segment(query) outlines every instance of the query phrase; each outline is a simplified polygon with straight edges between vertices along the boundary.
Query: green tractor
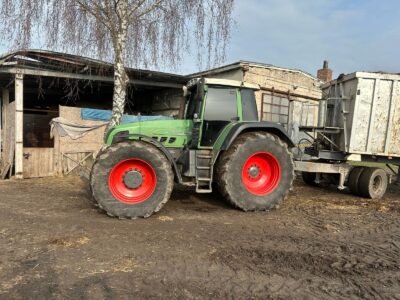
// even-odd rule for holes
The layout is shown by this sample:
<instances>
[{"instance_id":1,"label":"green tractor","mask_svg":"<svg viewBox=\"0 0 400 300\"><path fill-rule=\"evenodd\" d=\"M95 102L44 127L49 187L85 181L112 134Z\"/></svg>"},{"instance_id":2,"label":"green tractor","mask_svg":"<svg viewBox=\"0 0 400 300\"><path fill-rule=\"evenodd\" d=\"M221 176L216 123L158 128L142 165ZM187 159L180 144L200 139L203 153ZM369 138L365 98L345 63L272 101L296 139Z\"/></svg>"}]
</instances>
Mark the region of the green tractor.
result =
<instances>
[{"instance_id":1,"label":"green tractor","mask_svg":"<svg viewBox=\"0 0 400 300\"><path fill-rule=\"evenodd\" d=\"M197 193L211 193L213 188L217 185L224 198L237 207L245 211L263 211L276 208L286 196L291 188L294 178L294 167L290 149L294 146L283 127L275 123L258 121L258 113L254 91L260 88L256 85L231 80L211 79L202 79L190 80L184 91L186 102L184 119L147 121L120 125L111 129L106 136L106 145L97 157L90 175L90 185L94 200L108 215L123 218L147 217L160 210L169 199L175 183L195 188Z\"/></svg>"}]
</instances>

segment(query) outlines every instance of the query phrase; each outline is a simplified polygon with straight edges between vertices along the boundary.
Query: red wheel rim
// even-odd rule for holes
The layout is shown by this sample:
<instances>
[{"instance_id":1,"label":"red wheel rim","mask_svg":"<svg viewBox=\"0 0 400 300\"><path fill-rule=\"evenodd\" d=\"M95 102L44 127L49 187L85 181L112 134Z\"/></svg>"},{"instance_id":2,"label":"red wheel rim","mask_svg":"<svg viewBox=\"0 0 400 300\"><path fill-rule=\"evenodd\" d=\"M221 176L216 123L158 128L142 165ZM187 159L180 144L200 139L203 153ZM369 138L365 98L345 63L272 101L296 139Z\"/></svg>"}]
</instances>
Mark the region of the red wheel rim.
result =
<instances>
[{"instance_id":1,"label":"red wheel rim","mask_svg":"<svg viewBox=\"0 0 400 300\"><path fill-rule=\"evenodd\" d=\"M247 190L251 193L258 196L264 196L269 194L276 189L280 181L281 177L281 168L279 162L275 156L270 153L266 152L259 152L249 157L244 164L242 171L242 181Z\"/></svg>"},{"instance_id":2,"label":"red wheel rim","mask_svg":"<svg viewBox=\"0 0 400 300\"><path fill-rule=\"evenodd\" d=\"M114 166L109 175L109 190L116 199L127 204L137 204L146 201L153 193L156 187L156 175L152 166L143 160L135 158L131 158L120 162Z\"/></svg>"}]
</instances>

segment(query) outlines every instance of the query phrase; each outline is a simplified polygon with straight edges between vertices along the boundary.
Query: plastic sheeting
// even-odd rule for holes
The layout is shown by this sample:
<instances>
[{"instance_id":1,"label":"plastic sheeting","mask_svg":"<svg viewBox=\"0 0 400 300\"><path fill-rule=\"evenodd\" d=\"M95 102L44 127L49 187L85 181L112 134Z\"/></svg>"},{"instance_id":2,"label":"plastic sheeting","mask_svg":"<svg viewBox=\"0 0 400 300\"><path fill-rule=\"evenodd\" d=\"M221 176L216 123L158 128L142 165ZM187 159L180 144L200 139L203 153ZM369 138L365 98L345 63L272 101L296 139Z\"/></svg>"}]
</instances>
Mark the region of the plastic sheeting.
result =
<instances>
[{"instance_id":1,"label":"plastic sheeting","mask_svg":"<svg viewBox=\"0 0 400 300\"><path fill-rule=\"evenodd\" d=\"M68 136L72 139L75 140L80 138L87 134L89 132L107 125L107 123L106 122L101 124L93 125L86 125L74 123L69 121L64 118L60 117L57 118L53 118L51 122L50 121L51 129L50 135L52 139L54 136L54 130L57 130L58 134L62 137Z\"/></svg>"},{"instance_id":2,"label":"plastic sheeting","mask_svg":"<svg viewBox=\"0 0 400 300\"><path fill-rule=\"evenodd\" d=\"M94 109L86 108L82 108L81 111L81 119L83 120L102 121L107 122L111 119L112 113L112 111L108 110ZM121 122L122 123L131 123L143 121L160 120L168 120L173 119L172 117L162 116L139 116L127 115L123 115Z\"/></svg>"}]
</instances>

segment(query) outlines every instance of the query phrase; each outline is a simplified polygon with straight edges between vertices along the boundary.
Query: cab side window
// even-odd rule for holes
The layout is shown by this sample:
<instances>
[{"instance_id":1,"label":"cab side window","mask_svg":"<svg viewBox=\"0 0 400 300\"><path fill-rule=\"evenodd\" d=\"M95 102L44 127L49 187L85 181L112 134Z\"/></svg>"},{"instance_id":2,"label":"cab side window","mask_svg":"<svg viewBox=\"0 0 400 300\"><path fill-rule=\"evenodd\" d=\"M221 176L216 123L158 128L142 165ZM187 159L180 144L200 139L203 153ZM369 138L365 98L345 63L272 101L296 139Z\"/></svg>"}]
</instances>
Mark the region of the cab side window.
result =
<instances>
[{"instance_id":1,"label":"cab side window","mask_svg":"<svg viewBox=\"0 0 400 300\"><path fill-rule=\"evenodd\" d=\"M241 89L242 108L243 114L243 121L258 121L258 113L254 90L248 89Z\"/></svg>"},{"instance_id":2,"label":"cab side window","mask_svg":"<svg viewBox=\"0 0 400 300\"><path fill-rule=\"evenodd\" d=\"M237 109L236 90L235 88L217 87L209 87L208 89L204 116L204 120L211 121L231 121L237 118Z\"/></svg>"}]
</instances>

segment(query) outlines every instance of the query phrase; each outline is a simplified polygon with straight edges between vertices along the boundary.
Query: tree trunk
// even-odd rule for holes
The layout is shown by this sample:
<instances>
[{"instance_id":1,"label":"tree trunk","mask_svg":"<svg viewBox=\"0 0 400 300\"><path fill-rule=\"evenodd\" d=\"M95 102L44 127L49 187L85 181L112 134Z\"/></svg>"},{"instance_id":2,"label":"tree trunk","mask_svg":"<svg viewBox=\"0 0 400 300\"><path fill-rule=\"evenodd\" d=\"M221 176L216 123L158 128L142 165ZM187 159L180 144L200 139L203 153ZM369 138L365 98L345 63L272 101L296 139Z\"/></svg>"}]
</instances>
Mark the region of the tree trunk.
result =
<instances>
[{"instance_id":1,"label":"tree trunk","mask_svg":"<svg viewBox=\"0 0 400 300\"><path fill-rule=\"evenodd\" d=\"M127 89L129 80L124 64L123 54L117 54L115 59L114 82L113 100L112 117L109 123L108 127L110 128L119 124L120 124L125 107L126 101Z\"/></svg>"},{"instance_id":2,"label":"tree trunk","mask_svg":"<svg viewBox=\"0 0 400 300\"><path fill-rule=\"evenodd\" d=\"M114 83L113 100L112 117L106 129L105 134L107 134L108 130L115 126L120 124L124 111L126 103L127 88L129 82L129 78L125 68L125 61L124 57L125 53L128 28L128 17L127 13L128 5L127 0L123 0L118 2L117 7L117 11L120 18L118 27L118 31L115 35L113 42L115 54L114 71Z\"/></svg>"}]
</instances>

